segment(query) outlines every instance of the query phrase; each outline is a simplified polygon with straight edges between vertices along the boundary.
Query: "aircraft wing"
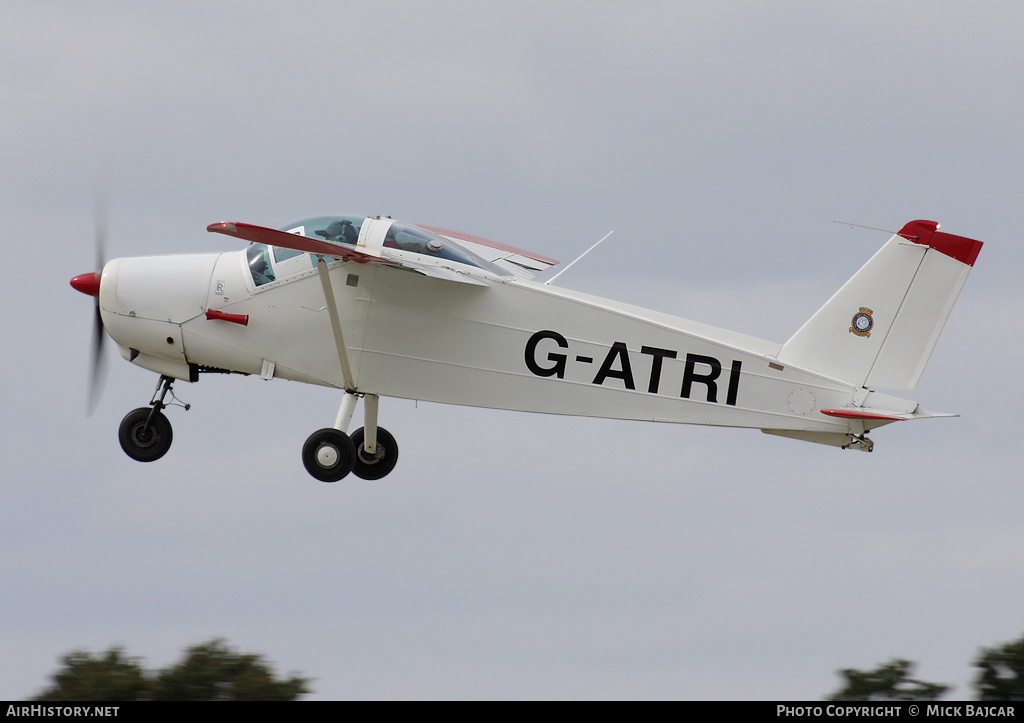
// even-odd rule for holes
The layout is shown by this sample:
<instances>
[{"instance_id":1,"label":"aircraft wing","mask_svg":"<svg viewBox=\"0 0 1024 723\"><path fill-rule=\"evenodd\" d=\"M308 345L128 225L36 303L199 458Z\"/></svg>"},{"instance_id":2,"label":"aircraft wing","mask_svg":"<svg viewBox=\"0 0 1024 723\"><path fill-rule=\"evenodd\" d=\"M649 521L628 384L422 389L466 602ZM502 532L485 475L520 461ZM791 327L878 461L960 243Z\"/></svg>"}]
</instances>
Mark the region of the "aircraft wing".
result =
<instances>
[{"instance_id":1,"label":"aircraft wing","mask_svg":"<svg viewBox=\"0 0 1024 723\"><path fill-rule=\"evenodd\" d=\"M558 264L557 260L535 253L463 232L422 224L417 224L422 228L455 241L482 258L512 273L519 278L531 279L549 268Z\"/></svg>"},{"instance_id":2,"label":"aircraft wing","mask_svg":"<svg viewBox=\"0 0 1024 723\"><path fill-rule=\"evenodd\" d=\"M209 225L207 230L243 239L251 242L292 249L303 252L346 259L360 263L378 262L393 265L402 265L384 258L364 253L345 245L311 238L275 229L239 222L218 222Z\"/></svg>"},{"instance_id":3,"label":"aircraft wing","mask_svg":"<svg viewBox=\"0 0 1024 723\"><path fill-rule=\"evenodd\" d=\"M489 286L485 282L464 274L442 266L435 266L403 260L401 264L394 262L388 262L395 265L430 277L472 285Z\"/></svg>"},{"instance_id":4,"label":"aircraft wing","mask_svg":"<svg viewBox=\"0 0 1024 723\"><path fill-rule=\"evenodd\" d=\"M473 285L488 286L484 282L444 267L406 260L400 261L370 254L357 250L348 245L316 239L271 228L240 222L218 222L209 225L207 230L270 246L287 248L307 253L345 259L359 263L377 263L404 268L417 273L435 278Z\"/></svg>"}]
</instances>

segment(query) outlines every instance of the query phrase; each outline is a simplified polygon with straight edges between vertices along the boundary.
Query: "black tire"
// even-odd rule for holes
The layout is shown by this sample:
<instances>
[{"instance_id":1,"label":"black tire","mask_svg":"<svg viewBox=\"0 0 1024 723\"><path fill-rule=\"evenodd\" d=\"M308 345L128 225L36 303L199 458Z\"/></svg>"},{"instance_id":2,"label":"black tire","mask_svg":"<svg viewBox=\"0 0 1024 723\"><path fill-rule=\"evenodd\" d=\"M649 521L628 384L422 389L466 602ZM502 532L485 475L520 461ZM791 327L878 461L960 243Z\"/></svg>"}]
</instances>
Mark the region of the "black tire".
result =
<instances>
[{"instance_id":1,"label":"black tire","mask_svg":"<svg viewBox=\"0 0 1024 723\"><path fill-rule=\"evenodd\" d=\"M325 428L313 433L304 444L302 452L303 465L312 477L324 482L335 482L341 480L352 470L356 455L351 439L344 432L331 428Z\"/></svg>"},{"instance_id":2,"label":"black tire","mask_svg":"<svg viewBox=\"0 0 1024 723\"><path fill-rule=\"evenodd\" d=\"M142 407L131 411L123 419L120 425L118 436L121 447L130 458L140 462L150 462L160 459L170 448L173 436L171 424L160 411L153 412L151 421L149 417L153 411L151 407Z\"/></svg>"},{"instance_id":3,"label":"black tire","mask_svg":"<svg viewBox=\"0 0 1024 723\"><path fill-rule=\"evenodd\" d=\"M372 457L367 456L363 448L364 442L364 429L360 428L352 434L351 440L355 450L355 461L352 471L356 476L366 480L377 480L383 478L395 468L398 460L398 446L394 437L385 428L377 427L377 453Z\"/></svg>"}]
</instances>

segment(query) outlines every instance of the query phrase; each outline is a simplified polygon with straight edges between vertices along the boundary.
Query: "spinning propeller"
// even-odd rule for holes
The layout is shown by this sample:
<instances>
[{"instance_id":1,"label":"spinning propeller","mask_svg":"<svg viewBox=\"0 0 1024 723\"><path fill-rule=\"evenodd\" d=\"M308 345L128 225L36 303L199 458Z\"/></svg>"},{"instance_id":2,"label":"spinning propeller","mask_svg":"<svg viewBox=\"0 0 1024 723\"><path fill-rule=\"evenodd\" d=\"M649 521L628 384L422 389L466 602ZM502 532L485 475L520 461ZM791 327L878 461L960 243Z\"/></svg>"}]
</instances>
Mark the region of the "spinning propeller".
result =
<instances>
[{"instance_id":1,"label":"spinning propeller","mask_svg":"<svg viewBox=\"0 0 1024 723\"><path fill-rule=\"evenodd\" d=\"M75 276L70 282L72 287L85 294L95 297L95 308L91 349L90 382L87 406L87 415L91 415L98 403L105 380L105 360L103 348L105 334L100 312L99 299L101 275L105 262L105 250L107 230L107 216L104 203L101 199L97 207L95 234L95 265L96 271Z\"/></svg>"}]
</instances>

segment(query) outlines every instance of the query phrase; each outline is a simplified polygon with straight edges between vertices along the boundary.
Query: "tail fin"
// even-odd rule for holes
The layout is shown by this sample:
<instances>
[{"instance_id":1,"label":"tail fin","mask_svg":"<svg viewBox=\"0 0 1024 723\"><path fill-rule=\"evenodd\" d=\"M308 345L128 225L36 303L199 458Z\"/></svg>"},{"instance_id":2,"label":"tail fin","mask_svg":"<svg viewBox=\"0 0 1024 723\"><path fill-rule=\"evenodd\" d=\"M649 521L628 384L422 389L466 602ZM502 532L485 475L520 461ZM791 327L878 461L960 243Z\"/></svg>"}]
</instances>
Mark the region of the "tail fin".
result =
<instances>
[{"instance_id":1,"label":"tail fin","mask_svg":"<svg viewBox=\"0 0 1024 723\"><path fill-rule=\"evenodd\" d=\"M781 349L778 362L796 366L859 386L908 389L916 386L941 331L982 246L982 242L941 232L936 222L919 220L908 223L837 292Z\"/></svg>"}]
</instances>

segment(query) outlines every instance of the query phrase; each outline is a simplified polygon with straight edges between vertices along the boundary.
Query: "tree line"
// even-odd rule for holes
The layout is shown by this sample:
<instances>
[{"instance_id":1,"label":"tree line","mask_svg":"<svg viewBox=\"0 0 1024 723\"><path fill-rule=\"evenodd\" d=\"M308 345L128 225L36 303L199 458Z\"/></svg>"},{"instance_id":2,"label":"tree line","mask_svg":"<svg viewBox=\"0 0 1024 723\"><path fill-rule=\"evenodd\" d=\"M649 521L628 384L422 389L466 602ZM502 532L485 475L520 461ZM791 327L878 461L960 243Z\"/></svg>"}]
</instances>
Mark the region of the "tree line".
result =
<instances>
[{"instance_id":1,"label":"tree line","mask_svg":"<svg viewBox=\"0 0 1024 723\"><path fill-rule=\"evenodd\" d=\"M916 663L902 659L894 659L871 670L844 669L837 672L843 680L843 685L825 699L832 700L876 701L895 700L937 700L950 691L952 686L918 680L911 677ZM991 648L981 648L972 664L977 669L973 684L978 700L989 701L1024 701L1024 636L1015 641Z\"/></svg>"},{"instance_id":2,"label":"tree line","mask_svg":"<svg viewBox=\"0 0 1024 723\"><path fill-rule=\"evenodd\" d=\"M215 639L186 649L181 660L162 669L147 670L140 659L126 654L121 647L113 647L100 655L77 649L63 656L62 665L51 677L51 684L31 700L37 701L130 701L159 700L200 701L233 700L288 701L308 693L310 679L295 674L279 679L270 664L259 654L237 652L221 639ZM871 670L843 669L837 672L842 680L841 687L825 698L836 701L937 700L952 690L952 686L912 678L916 662L896 658ZM990 648L981 648L972 665L977 669L973 685L979 701L1024 701L1024 640L1023 636L1018 640Z\"/></svg>"},{"instance_id":3,"label":"tree line","mask_svg":"<svg viewBox=\"0 0 1024 723\"><path fill-rule=\"evenodd\" d=\"M51 677L52 684L31 700L40 701L228 701L234 700L289 701L309 692L309 679L294 674L285 679L278 679L271 665L260 654L238 653L222 639L215 639L186 649L181 660L162 669L146 670L139 658L126 655L122 648L115 647L96 655L84 650L73 651L62 657L62 665Z\"/></svg>"}]
</instances>

